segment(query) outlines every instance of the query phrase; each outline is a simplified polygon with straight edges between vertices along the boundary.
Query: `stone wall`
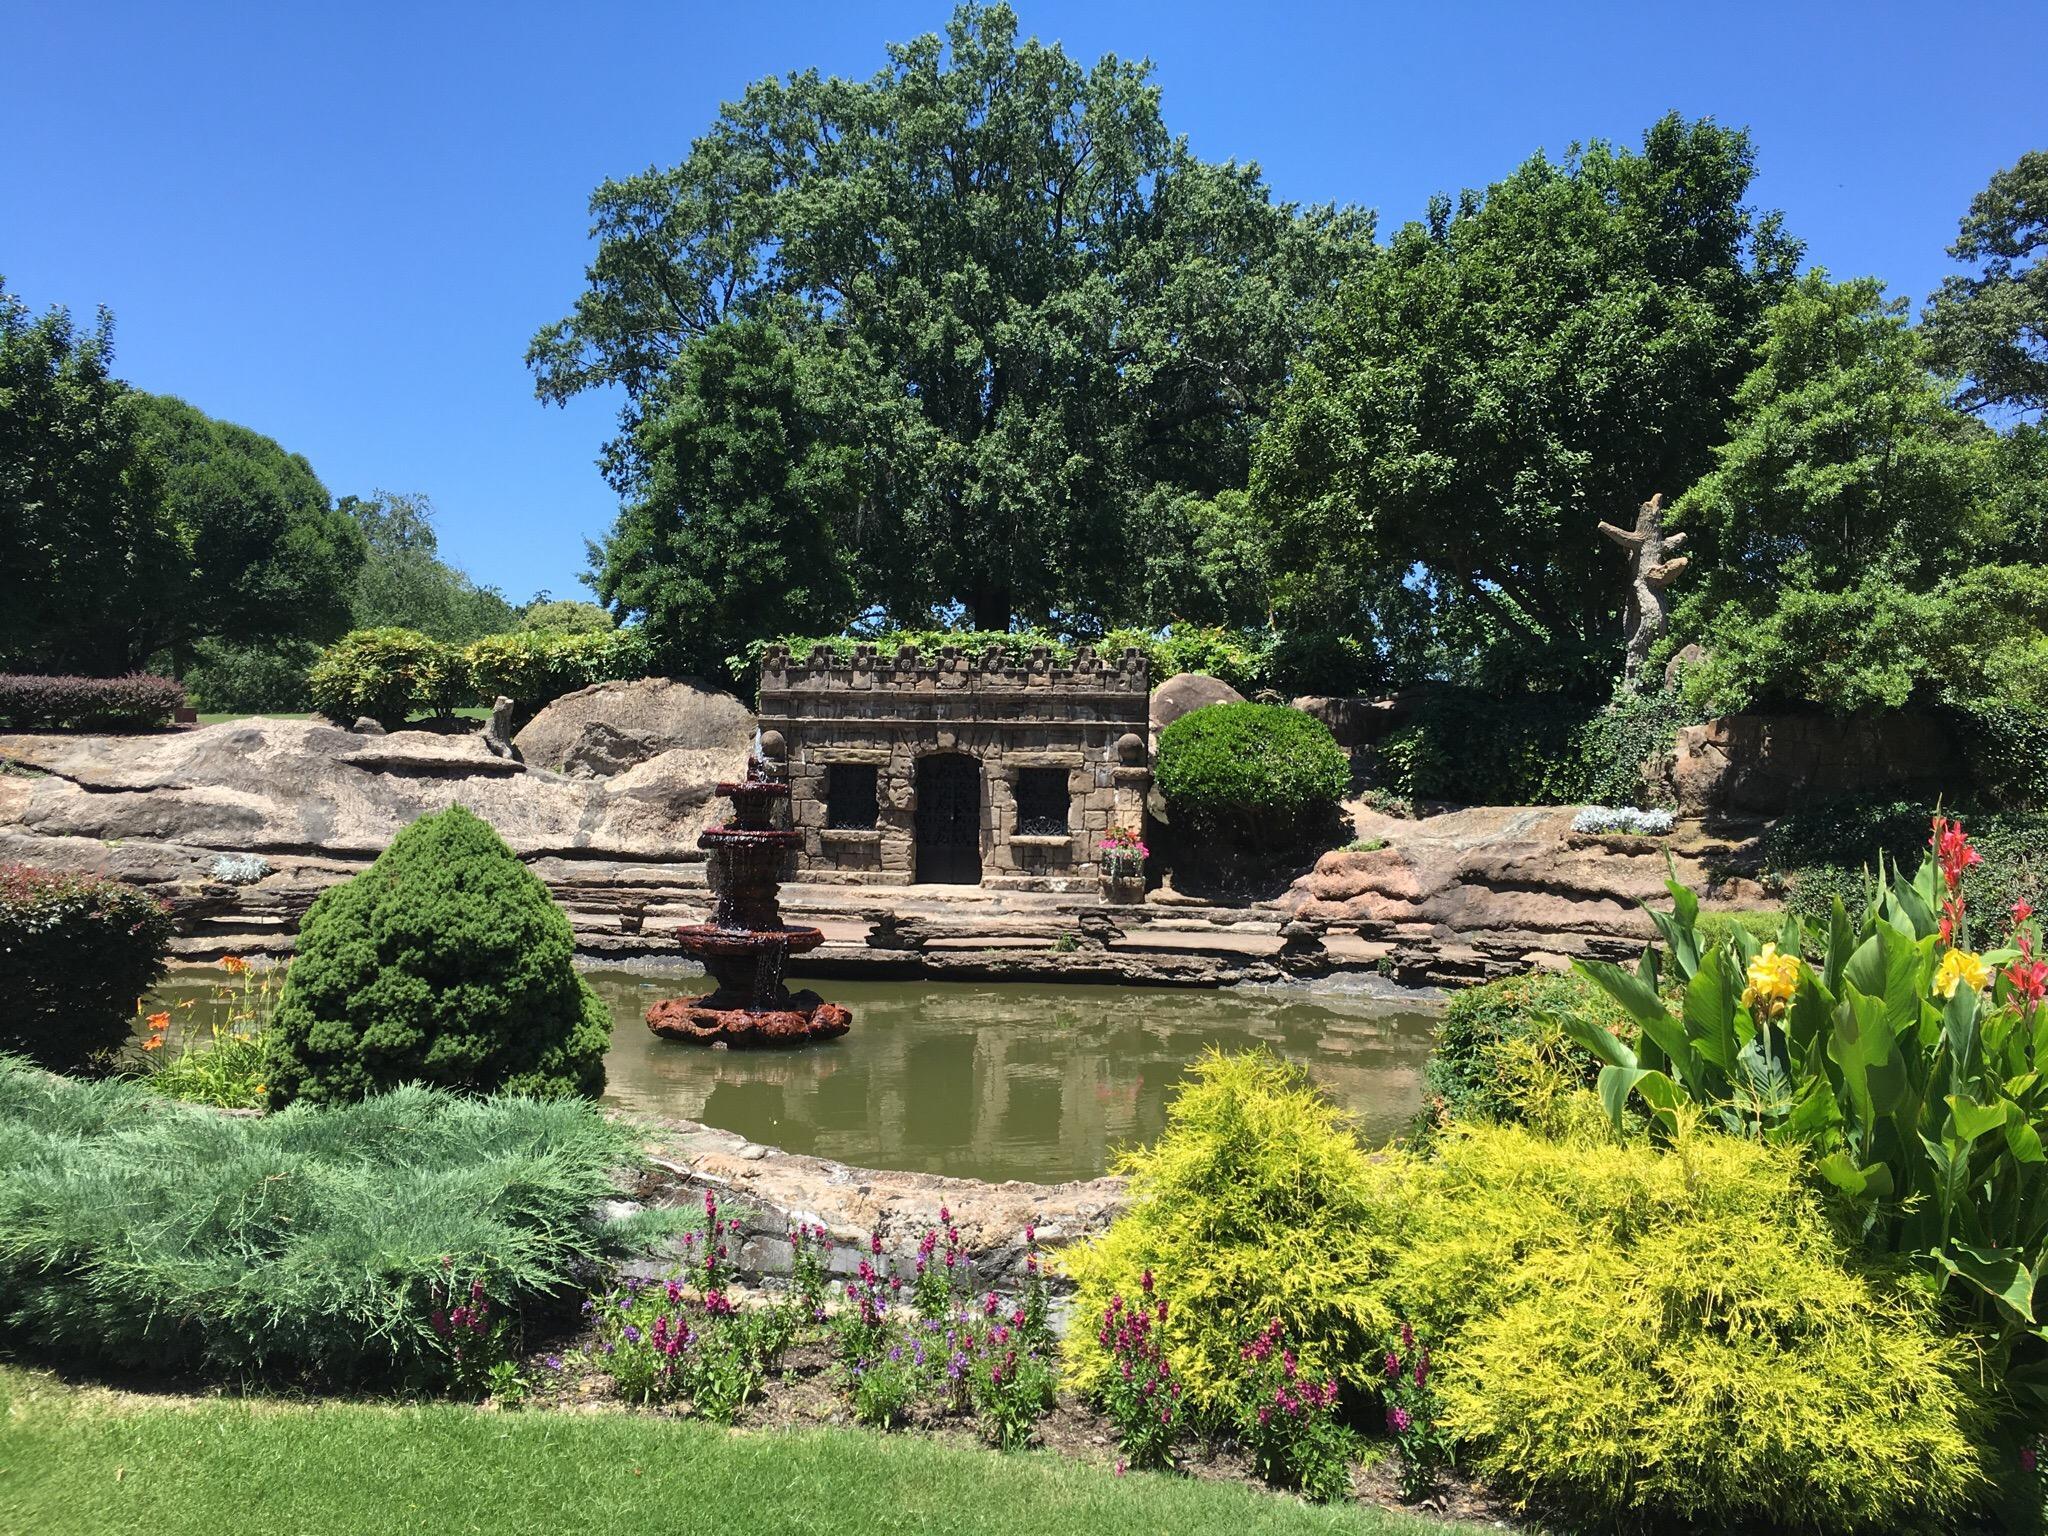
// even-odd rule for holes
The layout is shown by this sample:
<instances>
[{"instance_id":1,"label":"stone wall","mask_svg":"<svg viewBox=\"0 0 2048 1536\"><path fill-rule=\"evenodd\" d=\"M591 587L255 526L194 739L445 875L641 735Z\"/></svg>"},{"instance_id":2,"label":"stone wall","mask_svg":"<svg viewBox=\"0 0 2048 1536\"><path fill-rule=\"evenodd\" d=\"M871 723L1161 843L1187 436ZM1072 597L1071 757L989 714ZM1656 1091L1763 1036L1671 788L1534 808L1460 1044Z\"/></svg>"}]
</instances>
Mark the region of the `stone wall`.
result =
<instances>
[{"instance_id":1,"label":"stone wall","mask_svg":"<svg viewBox=\"0 0 2048 1536\"><path fill-rule=\"evenodd\" d=\"M1717 718L1679 731L1672 754L1651 768L1682 815L1741 814L1774 816L1809 805L1861 794L1895 791L1945 792L1952 798L1969 783L1967 766L1947 729L1934 716L1896 713L1843 719L1820 715L1742 715Z\"/></svg>"},{"instance_id":2,"label":"stone wall","mask_svg":"<svg viewBox=\"0 0 2048 1536\"><path fill-rule=\"evenodd\" d=\"M984 884L1062 889L1092 887L1098 878L1097 845L1106 829L1140 826L1150 777L1146 739L1150 679L1142 651L1106 659L1083 647L1070 664L1057 664L1042 647L1017 664L999 647L977 656L949 646L928 657L911 646L887 657L864 645L845 661L822 645L800 662L778 646L765 655L759 691L764 750L784 760L792 790L792 825L805 834L796 869L805 880L896 885L920 879L920 765L933 758L962 757L973 763L973 864ZM1019 826L1018 784L1026 769L1065 771L1066 827L1056 832L1030 834ZM838 765L876 770L876 811L871 825L828 825L830 773Z\"/></svg>"}]
</instances>

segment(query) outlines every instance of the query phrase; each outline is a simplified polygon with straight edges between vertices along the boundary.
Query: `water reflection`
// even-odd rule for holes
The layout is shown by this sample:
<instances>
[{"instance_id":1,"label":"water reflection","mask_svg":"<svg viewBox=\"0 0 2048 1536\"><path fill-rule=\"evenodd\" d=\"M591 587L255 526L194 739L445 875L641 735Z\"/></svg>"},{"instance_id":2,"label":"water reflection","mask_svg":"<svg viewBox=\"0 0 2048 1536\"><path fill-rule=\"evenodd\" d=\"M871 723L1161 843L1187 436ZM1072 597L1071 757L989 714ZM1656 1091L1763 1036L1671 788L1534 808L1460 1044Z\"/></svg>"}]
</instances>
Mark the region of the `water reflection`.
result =
<instances>
[{"instance_id":1,"label":"water reflection","mask_svg":"<svg viewBox=\"0 0 2048 1536\"><path fill-rule=\"evenodd\" d=\"M1434 1015L1414 1005L1354 994L1302 990L1160 991L1000 983L832 982L828 994L855 1011L854 1031L842 1040L787 1053L704 1051L657 1039L640 1022L651 1001L690 989L674 975L605 968L588 974L617 1020L605 1098L622 1107L701 1120L770 1144L859 1164L994 1179L1061 1180L1101 1174L1115 1146L1153 1139L1163 1126L1166 1096L1187 1065L1211 1045L1230 1049L1260 1041L1301 1064L1378 1142L1406 1127L1420 1103L1420 1072L1434 1035Z\"/></svg>"},{"instance_id":2,"label":"water reflection","mask_svg":"<svg viewBox=\"0 0 2048 1536\"><path fill-rule=\"evenodd\" d=\"M700 978L672 967L610 967L586 973L616 1019L605 1101L635 1111L701 1120L770 1144L862 1165L993 1179L1060 1181L1103 1173L1114 1147L1154 1139L1163 1127L1165 1100L1187 1065L1211 1045L1228 1049L1259 1042L1304 1065L1316 1082L1356 1117L1369 1143L1405 1128L1420 1104L1420 1074L1434 1035L1434 1015L1414 1003L1325 989L1173 991L999 983L830 982L819 988L854 1011L854 1029L845 1039L785 1052L710 1051L658 1039L643 1025L644 1010L658 998L703 990ZM194 968L172 973L148 1007L174 1006L174 1035L206 1033L221 972Z\"/></svg>"}]
</instances>

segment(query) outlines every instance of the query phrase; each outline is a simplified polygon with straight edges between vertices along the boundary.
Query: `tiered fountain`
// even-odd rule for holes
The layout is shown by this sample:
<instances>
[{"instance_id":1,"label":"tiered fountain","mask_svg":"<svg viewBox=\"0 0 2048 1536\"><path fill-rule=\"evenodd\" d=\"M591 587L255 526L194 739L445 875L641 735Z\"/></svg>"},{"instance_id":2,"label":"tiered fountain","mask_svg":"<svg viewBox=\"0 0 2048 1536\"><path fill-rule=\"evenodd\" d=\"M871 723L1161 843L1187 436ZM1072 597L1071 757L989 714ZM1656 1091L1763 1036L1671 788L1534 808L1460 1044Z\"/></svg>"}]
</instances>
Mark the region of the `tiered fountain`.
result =
<instances>
[{"instance_id":1,"label":"tiered fountain","mask_svg":"<svg viewBox=\"0 0 2048 1536\"><path fill-rule=\"evenodd\" d=\"M790 796L788 784L773 776L758 751L750 757L744 782L718 784L717 793L734 801L733 821L705 830L698 840L709 856L708 876L715 898L711 921L678 930L681 950L700 961L718 985L709 995L659 1001L646 1013L648 1027L659 1036L697 1044L741 1047L788 1046L845 1035L852 1015L808 990L791 993L782 982L787 956L816 948L824 939L819 928L784 924L776 901L780 865L788 850L802 842L802 833L777 827L773 807Z\"/></svg>"}]
</instances>

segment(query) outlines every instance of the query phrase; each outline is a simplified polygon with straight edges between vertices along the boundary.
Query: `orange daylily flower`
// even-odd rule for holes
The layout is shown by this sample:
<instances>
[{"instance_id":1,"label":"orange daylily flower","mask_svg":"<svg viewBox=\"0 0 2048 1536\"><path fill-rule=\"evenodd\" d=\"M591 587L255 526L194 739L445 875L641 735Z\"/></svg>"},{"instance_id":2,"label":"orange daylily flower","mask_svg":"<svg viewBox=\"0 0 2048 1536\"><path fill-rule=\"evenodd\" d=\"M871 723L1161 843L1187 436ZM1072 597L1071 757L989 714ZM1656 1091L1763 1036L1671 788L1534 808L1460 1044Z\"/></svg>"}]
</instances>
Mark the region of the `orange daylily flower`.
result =
<instances>
[{"instance_id":1,"label":"orange daylily flower","mask_svg":"<svg viewBox=\"0 0 2048 1536\"><path fill-rule=\"evenodd\" d=\"M245 958L230 955L223 958L222 963L223 968L231 975L239 975L249 970L249 963Z\"/></svg>"},{"instance_id":2,"label":"orange daylily flower","mask_svg":"<svg viewBox=\"0 0 2048 1536\"><path fill-rule=\"evenodd\" d=\"M161 1031L167 1028L170 1022L170 1014L166 1011L160 1011L148 1015L145 1022L152 1031Z\"/></svg>"},{"instance_id":3,"label":"orange daylily flower","mask_svg":"<svg viewBox=\"0 0 2048 1536\"><path fill-rule=\"evenodd\" d=\"M153 1036L143 1042L141 1048L146 1051L154 1051L160 1049L164 1042L162 1036Z\"/></svg>"}]
</instances>

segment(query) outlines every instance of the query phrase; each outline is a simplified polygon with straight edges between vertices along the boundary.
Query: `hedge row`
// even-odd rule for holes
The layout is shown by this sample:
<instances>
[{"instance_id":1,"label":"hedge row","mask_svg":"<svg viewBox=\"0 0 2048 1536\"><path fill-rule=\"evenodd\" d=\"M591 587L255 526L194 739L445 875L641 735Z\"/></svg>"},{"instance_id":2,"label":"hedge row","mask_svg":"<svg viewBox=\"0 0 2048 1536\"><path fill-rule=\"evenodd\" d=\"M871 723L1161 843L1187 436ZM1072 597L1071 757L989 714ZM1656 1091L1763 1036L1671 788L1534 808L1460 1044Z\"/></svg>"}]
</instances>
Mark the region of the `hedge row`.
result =
<instances>
[{"instance_id":1,"label":"hedge row","mask_svg":"<svg viewBox=\"0 0 2048 1536\"><path fill-rule=\"evenodd\" d=\"M611 632L535 631L485 637L465 647L452 646L405 628L383 628L354 631L323 651L306 676L313 707L344 724L365 715L392 729L418 711L445 713L468 704L488 705L500 695L512 698L527 717L558 696L601 682L647 676L653 660L644 638L636 629Z\"/></svg>"},{"instance_id":2,"label":"hedge row","mask_svg":"<svg viewBox=\"0 0 2048 1536\"><path fill-rule=\"evenodd\" d=\"M49 873L18 865L0 865L0 999L0 1056L17 1051L54 1070L71 1070L120 1047L132 1030L136 1000L163 975L172 922L163 904L130 885L93 876Z\"/></svg>"},{"instance_id":3,"label":"hedge row","mask_svg":"<svg viewBox=\"0 0 2048 1536\"><path fill-rule=\"evenodd\" d=\"M17 729L74 728L144 728L169 724L176 710L186 705L185 689L173 679L143 672L115 678L0 674L0 727Z\"/></svg>"}]
</instances>

